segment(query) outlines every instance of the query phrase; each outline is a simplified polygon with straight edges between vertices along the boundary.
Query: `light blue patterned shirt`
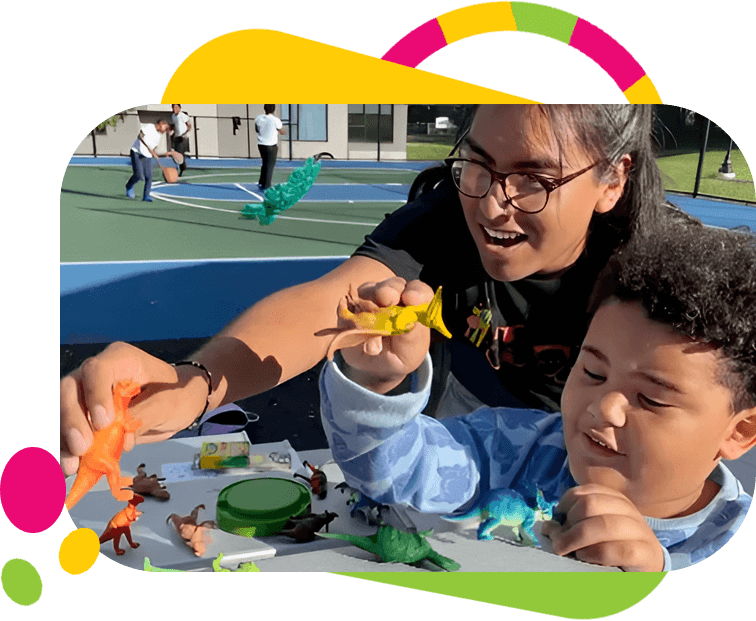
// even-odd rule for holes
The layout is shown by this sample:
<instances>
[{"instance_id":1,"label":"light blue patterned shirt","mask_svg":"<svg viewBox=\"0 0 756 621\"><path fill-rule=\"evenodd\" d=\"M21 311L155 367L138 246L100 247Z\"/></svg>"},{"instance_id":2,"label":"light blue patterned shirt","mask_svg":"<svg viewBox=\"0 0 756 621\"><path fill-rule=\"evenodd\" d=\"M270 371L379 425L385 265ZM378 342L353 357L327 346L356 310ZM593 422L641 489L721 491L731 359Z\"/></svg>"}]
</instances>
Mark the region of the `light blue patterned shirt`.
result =
<instances>
[{"instance_id":1,"label":"light blue patterned shirt","mask_svg":"<svg viewBox=\"0 0 756 621\"><path fill-rule=\"evenodd\" d=\"M334 362L327 362L320 379L322 421L334 458L342 470L349 485L379 503L407 506L422 512L441 514L464 512L483 494L494 489L514 489L526 495L535 487L542 490L547 501L559 500L567 489L576 485L570 474L560 414L511 408L482 408L468 415L437 420L420 414L428 399L432 372L429 357L412 377L411 391L397 396L385 396L374 393L348 380ZM711 555L728 541L743 521L751 500L732 473L720 462L710 477L721 486L718 495L702 510L687 517L671 519L645 518L663 546L665 558L664 571L688 566Z\"/></svg>"}]
</instances>

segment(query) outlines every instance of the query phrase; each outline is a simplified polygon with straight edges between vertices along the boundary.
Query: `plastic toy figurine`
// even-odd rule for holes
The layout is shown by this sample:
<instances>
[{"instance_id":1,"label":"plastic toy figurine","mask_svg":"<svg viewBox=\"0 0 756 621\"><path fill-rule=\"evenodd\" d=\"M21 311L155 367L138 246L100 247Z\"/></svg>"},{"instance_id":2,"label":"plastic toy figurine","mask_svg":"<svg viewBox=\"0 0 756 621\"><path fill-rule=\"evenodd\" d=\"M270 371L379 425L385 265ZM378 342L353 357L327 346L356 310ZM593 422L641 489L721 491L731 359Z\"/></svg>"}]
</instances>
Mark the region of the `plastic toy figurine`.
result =
<instances>
[{"instance_id":1,"label":"plastic toy figurine","mask_svg":"<svg viewBox=\"0 0 756 621\"><path fill-rule=\"evenodd\" d=\"M165 569L162 567L155 567L150 561L149 557L144 556L144 571L176 571L184 573L184 569ZM260 571L256 564L250 561L249 563L241 563L236 571ZM220 554L213 562L213 571L219 572L220 571L233 571L235 570L225 568L220 566L220 562L224 555Z\"/></svg>"},{"instance_id":2,"label":"plastic toy figurine","mask_svg":"<svg viewBox=\"0 0 756 621\"><path fill-rule=\"evenodd\" d=\"M143 424L129 415L127 407L132 398L140 392L140 387L136 382L123 381L116 384L113 391L113 397L115 416L113 421L108 427L94 432L94 439L89 451L82 456L76 478L65 502L65 506L69 511L97 482L104 474L107 478L111 492L118 502L128 502L135 493L127 489L133 482L133 478L121 477L119 461L123 448L125 434L134 431Z\"/></svg>"},{"instance_id":3,"label":"plastic toy figurine","mask_svg":"<svg viewBox=\"0 0 756 621\"><path fill-rule=\"evenodd\" d=\"M257 219L261 225L268 225L275 221L277 215L293 206L303 198L313 185L321 167L320 159L324 157L334 159L330 153L323 152L308 158L304 164L294 170L286 182L277 184L267 189L264 193L264 199L262 203L255 203L247 204L242 210L242 216L248 219Z\"/></svg>"},{"instance_id":4,"label":"plastic toy figurine","mask_svg":"<svg viewBox=\"0 0 756 621\"><path fill-rule=\"evenodd\" d=\"M327 492L327 479L325 473L321 470L317 469L306 461L302 463L314 473L309 478L303 475L295 473L293 476L306 480L312 488L314 494L321 500L326 498Z\"/></svg>"},{"instance_id":5,"label":"plastic toy figurine","mask_svg":"<svg viewBox=\"0 0 756 621\"><path fill-rule=\"evenodd\" d=\"M189 516L181 517L174 513L168 516L167 520L171 521L176 531L185 541L188 546L193 549L196 556L201 556L205 553L207 546L210 542L210 537L207 531L211 529L217 529L216 521L208 520L198 524L197 521L199 509L205 509L205 505L201 504L194 508Z\"/></svg>"},{"instance_id":6,"label":"plastic toy figurine","mask_svg":"<svg viewBox=\"0 0 756 621\"><path fill-rule=\"evenodd\" d=\"M260 572L260 569L256 566L254 562L246 562L240 564L236 572ZM224 557L222 553L213 561L212 565L214 572L232 572L232 569L222 568L220 565L221 559Z\"/></svg>"},{"instance_id":7,"label":"plastic toy figurine","mask_svg":"<svg viewBox=\"0 0 756 621\"><path fill-rule=\"evenodd\" d=\"M310 514L303 516L291 516L280 532L280 534L291 537L298 543L303 543L313 541L316 533L324 527L328 533L328 525L339 515L326 510L323 514Z\"/></svg>"},{"instance_id":8,"label":"plastic toy figurine","mask_svg":"<svg viewBox=\"0 0 756 621\"><path fill-rule=\"evenodd\" d=\"M391 563L397 562L415 565L426 559L446 571L457 571L461 566L451 559L440 555L433 550L426 539L433 531L426 531L418 533L403 532L387 525L381 525L375 535L366 537L344 534L319 534L319 537L345 540L360 548L380 556L383 561Z\"/></svg>"},{"instance_id":9,"label":"plastic toy figurine","mask_svg":"<svg viewBox=\"0 0 756 621\"><path fill-rule=\"evenodd\" d=\"M153 572L173 572L184 573L183 570L179 570L162 568L155 566L151 565L148 557L144 557L143 569L144 571Z\"/></svg>"},{"instance_id":10,"label":"plastic toy figurine","mask_svg":"<svg viewBox=\"0 0 756 621\"><path fill-rule=\"evenodd\" d=\"M533 530L536 521L545 521L551 519L556 502L546 502L541 490L536 490L536 505L534 509L526 501L522 494L514 490L506 489L499 489L488 492L483 501L461 516L444 516L446 520L459 521L480 515L483 519L479 526L477 535L479 540L493 540L492 531L499 526L510 526L520 543L538 546L537 539ZM524 541L523 533L527 535L530 541Z\"/></svg>"},{"instance_id":11,"label":"plastic toy figurine","mask_svg":"<svg viewBox=\"0 0 756 621\"><path fill-rule=\"evenodd\" d=\"M138 548L140 544L133 542L130 529L130 525L138 519L144 512L136 510L136 506L145 500L141 495L134 494L128 503L127 507L118 512L108 523L104 532L99 539L100 544L104 543L112 539L116 554L120 556L124 554L125 550L119 548L120 539L123 534L131 547L132 548Z\"/></svg>"},{"instance_id":12,"label":"plastic toy figurine","mask_svg":"<svg viewBox=\"0 0 756 621\"><path fill-rule=\"evenodd\" d=\"M450 339L451 334L443 323L442 312L441 287L439 287L430 303L411 306L392 306L385 308L380 308L369 302L356 300L350 295L340 303L339 314L344 319L352 321L359 327L342 331L335 336L326 354L331 361L337 349L356 346L372 336L391 336L409 332L416 322L435 330ZM355 309L355 313L349 310L349 306Z\"/></svg>"},{"instance_id":13,"label":"plastic toy figurine","mask_svg":"<svg viewBox=\"0 0 756 621\"><path fill-rule=\"evenodd\" d=\"M146 476L144 468L146 464L140 464L137 469L137 475L133 480L132 484L129 486L132 491L143 496L151 496L163 500L168 500L170 495L165 486L160 483L165 478L158 478L156 474Z\"/></svg>"}]
</instances>

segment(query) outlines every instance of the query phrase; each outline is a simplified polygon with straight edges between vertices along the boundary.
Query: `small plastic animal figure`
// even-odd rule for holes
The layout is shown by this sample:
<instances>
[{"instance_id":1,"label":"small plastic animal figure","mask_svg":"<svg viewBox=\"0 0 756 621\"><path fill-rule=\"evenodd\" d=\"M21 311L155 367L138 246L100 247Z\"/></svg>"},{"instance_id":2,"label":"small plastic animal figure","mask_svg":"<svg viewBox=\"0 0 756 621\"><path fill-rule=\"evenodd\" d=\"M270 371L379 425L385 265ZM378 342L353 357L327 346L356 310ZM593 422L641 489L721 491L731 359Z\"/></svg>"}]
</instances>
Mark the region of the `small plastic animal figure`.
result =
<instances>
[{"instance_id":1,"label":"small plastic animal figure","mask_svg":"<svg viewBox=\"0 0 756 621\"><path fill-rule=\"evenodd\" d=\"M342 300L339 309L339 313L342 318L353 321L358 327L353 329L344 330L336 335L328 349L327 356L331 360L338 349L356 346L368 339L375 336L391 336L409 332L416 323L435 329L448 338L451 338L451 334L443 323L442 314L442 308L441 287L439 287L430 303L412 306L392 306L385 308L380 308L362 301L358 302L349 295L346 301ZM349 310L348 304L355 308L356 313ZM361 311L362 306L368 309Z\"/></svg>"},{"instance_id":2,"label":"small plastic animal figure","mask_svg":"<svg viewBox=\"0 0 756 621\"><path fill-rule=\"evenodd\" d=\"M234 570L237 572L260 572L259 568L253 562L240 563L238 569ZM232 569L223 568L219 565L223 556L222 552L213 562L212 564L214 572L232 572Z\"/></svg>"},{"instance_id":3,"label":"small plastic animal figure","mask_svg":"<svg viewBox=\"0 0 756 621\"><path fill-rule=\"evenodd\" d=\"M140 392L140 387L136 382L123 381L116 384L113 391L113 399L115 414L114 420L108 427L94 432L93 442L89 450L81 457L77 476L65 502L65 506L69 511L97 482L104 474L107 478L111 492L118 502L128 502L135 493L124 488L129 487L133 482L132 478L121 477L119 461L123 449L125 434L135 431L143 424L130 416L127 407L132 398Z\"/></svg>"},{"instance_id":4,"label":"small plastic animal figure","mask_svg":"<svg viewBox=\"0 0 756 621\"><path fill-rule=\"evenodd\" d=\"M327 479L325 473L310 464L306 460L302 464L306 466L314 473L309 478L303 475L296 473L292 476L304 479L304 480L308 481L313 491L320 500L326 498L327 492Z\"/></svg>"},{"instance_id":5,"label":"small plastic animal figure","mask_svg":"<svg viewBox=\"0 0 756 621\"><path fill-rule=\"evenodd\" d=\"M167 520L171 521L178 534L183 538L188 546L193 549L196 556L202 556L210 542L210 535L206 532L210 529L217 529L216 521L208 520L197 525L197 521L199 509L205 509L205 505L201 504L194 508L189 516L181 517L174 513L168 516Z\"/></svg>"},{"instance_id":6,"label":"small plastic animal figure","mask_svg":"<svg viewBox=\"0 0 756 621\"><path fill-rule=\"evenodd\" d=\"M162 567L157 567L151 563L149 557L145 556L144 559L144 571L176 571L184 573L184 569L166 569ZM249 563L240 563L239 568L235 571L261 571L254 563L250 561ZM213 571L234 571L234 570L219 566L222 558L224 556L220 553L217 558L213 562Z\"/></svg>"},{"instance_id":7,"label":"small plastic animal figure","mask_svg":"<svg viewBox=\"0 0 756 621\"><path fill-rule=\"evenodd\" d=\"M553 509L557 502L546 502L541 490L536 490L536 507L531 507L526 501L522 494L514 490L506 489L496 489L489 492L478 505L472 508L463 515L455 516L444 516L446 520L459 521L480 515L483 519L478 527L478 540L493 540L492 531L499 526L510 526L517 537L518 541L527 545L538 545L533 527L537 521L544 521L552 519ZM523 533L528 536L529 541L524 540Z\"/></svg>"},{"instance_id":8,"label":"small plastic animal figure","mask_svg":"<svg viewBox=\"0 0 756 621\"><path fill-rule=\"evenodd\" d=\"M261 225L268 225L275 221L277 215L293 206L306 195L312 186L321 168L320 159L326 157L333 159L332 155L326 152L322 152L307 159L304 164L293 171L286 182L278 184L264 191L264 199L262 203L253 203L245 205L241 213L243 217L250 219L257 219Z\"/></svg>"},{"instance_id":9,"label":"small plastic animal figure","mask_svg":"<svg viewBox=\"0 0 756 621\"><path fill-rule=\"evenodd\" d=\"M375 535L366 537L344 534L319 534L320 537L345 540L360 548L378 555L383 561L391 563L397 562L415 565L426 559L446 571L457 571L461 566L454 561L435 552L426 539L434 531L426 531L418 533L410 533L398 530L388 525L381 525Z\"/></svg>"},{"instance_id":10,"label":"small plastic animal figure","mask_svg":"<svg viewBox=\"0 0 756 621\"><path fill-rule=\"evenodd\" d=\"M310 514L303 516L291 516L279 534L294 538L297 543L303 543L313 541L316 533L324 527L328 533L328 525L339 515L326 510L323 514Z\"/></svg>"},{"instance_id":11,"label":"small plastic animal figure","mask_svg":"<svg viewBox=\"0 0 756 621\"><path fill-rule=\"evenodd\" d=\"M131 548L138 548L140 544L133 542L130 529L130 525L138 519L144 512L136 510L136 506L145 500L141 495L134 494L128 503L127 507L118 512L108 523L105 530L99 539L100 544L104 543L112 539L116 554L120 556L124 554L125 550L119 548L119 544L121 536L125 536Z\"/></svg>"},{"instance_id":12,"label":"small plastic animal figure","mask_svg":"<svg viewBox=\"0 0 756 621\"><path fill-rule=\"evenodd\" d=\"M144 469L146 464L140 464L137 468L137 474L129 488L133 491L144 496L151 496L162 500L166 500L170 498L170 494L167 490L165 486L160 483L165 478L158 478L156 474L147 476Z\"/></svg>"}]
</instances>

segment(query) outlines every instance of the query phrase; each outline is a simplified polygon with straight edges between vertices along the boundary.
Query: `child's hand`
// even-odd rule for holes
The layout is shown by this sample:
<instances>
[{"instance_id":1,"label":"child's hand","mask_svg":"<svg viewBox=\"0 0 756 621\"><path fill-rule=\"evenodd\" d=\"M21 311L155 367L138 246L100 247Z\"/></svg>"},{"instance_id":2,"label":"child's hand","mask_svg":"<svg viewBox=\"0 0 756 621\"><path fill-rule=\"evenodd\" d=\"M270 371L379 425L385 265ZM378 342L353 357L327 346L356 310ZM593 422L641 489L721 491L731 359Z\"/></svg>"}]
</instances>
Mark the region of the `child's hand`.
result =
<instances>
[{"instance_id":1,"label":"child's hand","mask_svg":"<svg viewBox=\"0 0 756 621\"><path fill-rule=\"evenodd\" d=\"M348 366L346 373L350 379L375 392L383 394L398 386L408 375L419 367L428 351L430 342L430 329L417 322L409 332L388 337L364 335L359 344L341 350L344 359ZM396 277L377 283L365 283L357 289L354 308L349 308L351 312L377 311L392 306L412 306L428 303L433 297L433 290L427 285L418 280L408 282L401 278ZM353 321L339 317L339 328L346 329L357 327Z\"/></svg>"},{"instance_id":2,"label":"child's hand","mask_svg":"<svg viewBox=\"0 0 756 621\"><path fill-rule=\"evenodd\" d=\"M555 554L562 555L573 554L579 560L601 565L619 567L626 571L662 571L664 563L662 547L655 535L633 503L621 493L600 485L590 484L570 489L561 499L554 511L566 517L562 526L553 521L544 523L541 532L551 540Z\"/></svg>"}]
</instances>

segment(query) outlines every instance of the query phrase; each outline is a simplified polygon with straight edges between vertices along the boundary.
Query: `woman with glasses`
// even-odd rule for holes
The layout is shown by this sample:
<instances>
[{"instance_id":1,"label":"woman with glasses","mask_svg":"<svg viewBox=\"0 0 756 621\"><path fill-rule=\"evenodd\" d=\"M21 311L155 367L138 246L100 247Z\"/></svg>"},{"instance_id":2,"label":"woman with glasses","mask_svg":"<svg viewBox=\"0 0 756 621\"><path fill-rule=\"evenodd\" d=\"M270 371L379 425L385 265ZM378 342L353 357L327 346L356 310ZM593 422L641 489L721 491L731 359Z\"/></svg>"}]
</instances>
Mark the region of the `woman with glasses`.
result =
<instances>
[{"instance_id":1,"label":"woman with glasses","mask_svg":"<svg viewBox=\"0 0 756 621\"><path fill-rule=\"evenodd\" d=\"M440 417L471 411L482 404L558 410L562 388L586 331L586 301L597 276L614 250L634 233L651 231L657 219L680 212L667 205L653 150L653 110L651 106L614 105L598 106L480 106L476 107L471 124L441 168L430 171L428 177L436 180L435 188L388 217L354 254L383 262L398 276L411 282L405 292L403 281L394 279L361 288L361 295L382 305L399 303L403 294L422 301L443 285L444 322L454 336L451 340L435 338L431 347L436 375L431 400L424 412ZM363 356L364 361L353 360L356 366L392 364L388 351L366 362L379 348L374 342L359 352L343 352L346 357ZM386 372L385 388L391 386L393 374ZM420 339L418 330L403 339ZM422 343L416 344L418 356L424 355Z\"/></svg>"},{"instance_id":2,"label":"woman with glasses","mask_svg":"<svg viewBox=\"0 0 756 621\"><path fill-rule=\"evenodd\" d=\"M390 392L407 373L397 367L393 347L409 347L423 357L430 347L434 357L434 391L425 413L441 417L468 412L480 403L556 410L564 382L586 330L585 310L593 282L613 251L635 233L653 230L654 222L673 211L667 206L652 146L653 111L650 106L616 105L507 106L483 105L475 107L470 128L447 160L437 187L387 217L348 261L318 280L278 292L254 305L193 356L193 364L173 366L125 343L114 344L61 380L61 463L67 475L78 469L78 458L91 444L92 430L108 424L113 382L126 377L151 386L151 395L133 406L133 415L142 420L139 442L159 441L193 424L199 413L264 391L311 368L324 358L333 337L338 305L350 291L381 306L427 302L433 290L442 285L444 321L454 337L446 341L421 326L397 339L374 338L342 354L382 370L381 392Z\"/></svg>"}]
</instances>

